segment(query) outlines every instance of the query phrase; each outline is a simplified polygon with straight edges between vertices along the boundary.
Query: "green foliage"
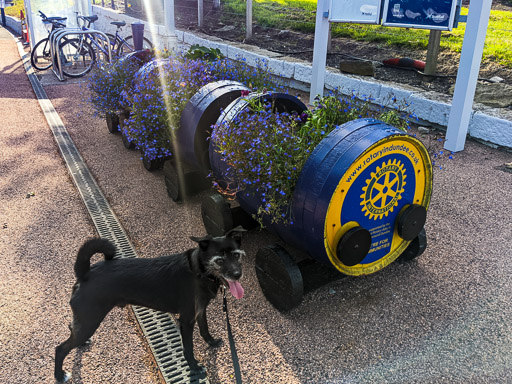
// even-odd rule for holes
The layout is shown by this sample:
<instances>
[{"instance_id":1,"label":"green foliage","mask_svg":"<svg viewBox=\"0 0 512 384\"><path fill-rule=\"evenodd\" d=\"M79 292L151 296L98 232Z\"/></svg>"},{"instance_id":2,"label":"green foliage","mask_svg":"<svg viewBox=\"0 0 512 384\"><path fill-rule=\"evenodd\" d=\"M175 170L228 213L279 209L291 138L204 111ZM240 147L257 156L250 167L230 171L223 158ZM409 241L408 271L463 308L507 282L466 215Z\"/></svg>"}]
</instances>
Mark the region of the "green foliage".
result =
<instances>
[{"instance_id":1,"label":"green foliage","mask_svg":"<svg viewBox=\"0 0 512 384\"><path fill-rule=\"evenodd\" d=\"M22 0L14 0L13 2L13 6L7 7L5 9L5 14L11 16L18 18L20 17L20 12L22 9L26 17L24 6L24 1Z\"/></svg>"},{"instance_id":2,"label":"green foliage","mask_svg":"<svg viewBox=\"0 0 512 384\"><path fill-rule=\"evenodd\" d=\"M215 60L223 59L224 57L219 49L215 48L208 48L196 44L191 46L189 50L185 55L186 58L195 60L199 59L211 62Z\"/></svg>"}]
</instances>

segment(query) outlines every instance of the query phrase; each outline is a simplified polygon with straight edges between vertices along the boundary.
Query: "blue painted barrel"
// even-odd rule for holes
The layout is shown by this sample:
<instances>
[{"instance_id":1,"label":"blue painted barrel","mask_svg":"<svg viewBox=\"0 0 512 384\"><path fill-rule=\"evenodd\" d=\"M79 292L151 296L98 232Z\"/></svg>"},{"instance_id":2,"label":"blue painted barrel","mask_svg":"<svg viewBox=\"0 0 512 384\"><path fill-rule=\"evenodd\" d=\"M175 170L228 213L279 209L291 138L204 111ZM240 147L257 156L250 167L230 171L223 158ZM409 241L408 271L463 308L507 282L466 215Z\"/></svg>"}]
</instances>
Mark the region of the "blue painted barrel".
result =
<instances>
[{"instance_id":1,"label":"blue painted barrel","mask_svg":"<svg viewBox=\"0 0 512 384\"><path fill-rule=\"evenodd\" d=\"M148 78L149 76L158 75L158 72L157 72L159 68L163 68L165 65L170 63L170 59L168 58L164 58L166 59L154 59L144 64L137 72L135 76L135 81L140 80L138 79Z\"/></svg>"},{"instance_id":2,"label":"blue painted barrel","mask_svg":"<svg viewBox=\"0 0 512 384\"><path fill-rule=\"evenodd\" d=\"M177 131L176 136L180 159L190 165L206 173L210 171L209 148L209 138L211 134L211 126L216 123L222 112L228 105L241 96L242 91L248 92L249 90L246 86L239 82L227 80L224 80L210 83L202 87L187 103L181 115L180 124L180 129Z\"/></svg>"},{"instance_id":3,"label":"blue painted barrel","mask_svg":"<svg viewBox=\"0 0 512 384\"><path fill-rule=\"evenodd\" d=\"M339 126L319 143L306 162L297 182L292 201L293 223L289 225L267 223L267 228L279 235L286 243L305 251L315 259L332 265L344 274L351 275L371 274L387 266L402 254L423 227L432 191L432 166L427 150L419 140L383 122L373 119L358 119ZM243 209L252 214L256 213L261 201L259 196L238 193L237 199ZM210 158L214 176L219 180L227 167L210 145Z\"/></svg>"}]
</instances>

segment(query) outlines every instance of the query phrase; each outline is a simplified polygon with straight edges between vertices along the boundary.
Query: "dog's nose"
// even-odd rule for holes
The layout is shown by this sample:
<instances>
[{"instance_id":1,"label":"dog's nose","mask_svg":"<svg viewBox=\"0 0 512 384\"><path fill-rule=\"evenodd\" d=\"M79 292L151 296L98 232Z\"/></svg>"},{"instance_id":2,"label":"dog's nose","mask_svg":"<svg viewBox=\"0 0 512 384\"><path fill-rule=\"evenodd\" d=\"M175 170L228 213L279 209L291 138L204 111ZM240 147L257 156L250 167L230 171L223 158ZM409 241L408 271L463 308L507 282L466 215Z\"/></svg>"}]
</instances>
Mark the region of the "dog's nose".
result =
<instances>
[{"instance_id":1,"label":"dog's nose","mask_svg":"<svg viewBox=\"0 0 512 384\"><path fill-rule=\"evenodd\" d=\"M234 271L232 274L233 278L237 280L242 276L242 272L240 271Z\"/></svg>"}]
</instances>

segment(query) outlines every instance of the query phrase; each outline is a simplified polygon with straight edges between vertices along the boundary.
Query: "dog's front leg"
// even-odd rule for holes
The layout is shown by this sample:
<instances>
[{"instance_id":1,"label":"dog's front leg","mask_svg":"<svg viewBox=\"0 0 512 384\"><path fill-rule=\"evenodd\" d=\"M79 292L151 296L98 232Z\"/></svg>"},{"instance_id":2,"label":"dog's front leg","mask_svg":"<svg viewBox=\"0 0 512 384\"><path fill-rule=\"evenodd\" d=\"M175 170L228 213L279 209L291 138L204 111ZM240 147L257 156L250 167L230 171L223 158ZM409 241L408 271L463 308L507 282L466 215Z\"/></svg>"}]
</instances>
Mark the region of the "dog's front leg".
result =
<instances>
[{"instance_id":1,"label":"dog's front leg","mask_svg":"<svg viewBox=\"0 0 512 384\"><path fill-rule=\"evenodd\" d=\"M206 309L199 311L196 316L200 332L201 335L206 342L212 347L218 347L223 344L222 343L222 339L218 338L218 339L213 338L210 333L208 327L206 313Z\"/></svg>"},{"instance_id":2,"label":"dog's front leg","mask_svg":"<svg viewBox=\"0 0 512 384\"><path fill-rule=\"evenodd\" d=\"M201 369L197 361L194 356L193 343L193 333L195 322L195 320L186 320L180 318L180 327L183 346L184 356L189 366L192 371L200 371Z\"/></svg>"}]
</instances>

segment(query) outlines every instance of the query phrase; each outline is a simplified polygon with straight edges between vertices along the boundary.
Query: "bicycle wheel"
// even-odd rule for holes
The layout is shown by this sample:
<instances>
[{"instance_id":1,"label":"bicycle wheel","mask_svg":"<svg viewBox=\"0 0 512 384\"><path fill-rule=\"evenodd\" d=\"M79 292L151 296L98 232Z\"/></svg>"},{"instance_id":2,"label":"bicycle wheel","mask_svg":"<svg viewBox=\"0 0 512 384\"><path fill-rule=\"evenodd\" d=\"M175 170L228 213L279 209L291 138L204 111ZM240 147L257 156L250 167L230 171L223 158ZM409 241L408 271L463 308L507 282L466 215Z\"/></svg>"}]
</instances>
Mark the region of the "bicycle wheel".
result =
<instances>
[{"instance_id":1,"label":"bicycle wheel","mask_svg":"<svg viewBox=\"0 0 512 384\"><path fill-rule=\"evenodd\" d=\"M135 51L133 41L133 36L130 35L123 40L125 41L121 41L119 46L118 49L118 54L121 55L129 53ZM142 50L151 49L153 46L150 40L145 37L143 39L143 45Z\"/></svg>"},{"instance_id":2,"label":"bicycle wheel","mask_svg":"<svg viewBox=\"0 0 512 384\"><path fill-rule=\"evenodd\" d=\"M86 40L81 41L77 37L66 41L60 45L62 71L65 76L75 78L83 76L91 70L96 60L96 58L94 50Z\"/></svg>"},{"instance_id":3,"label":"bicycle wheel","mask_svg":"<svg viewBox=\"0 0 512 384\"><path fill-rule=\"evenodd\" d=\"M37 70L41 71L49 69L52 65L52 61L50 49L50 43L48 38L44 38L37 43L34 47L31 53L31 61L32 67Z\"/></svg>"}]
</instances>

